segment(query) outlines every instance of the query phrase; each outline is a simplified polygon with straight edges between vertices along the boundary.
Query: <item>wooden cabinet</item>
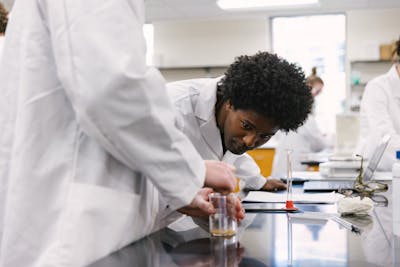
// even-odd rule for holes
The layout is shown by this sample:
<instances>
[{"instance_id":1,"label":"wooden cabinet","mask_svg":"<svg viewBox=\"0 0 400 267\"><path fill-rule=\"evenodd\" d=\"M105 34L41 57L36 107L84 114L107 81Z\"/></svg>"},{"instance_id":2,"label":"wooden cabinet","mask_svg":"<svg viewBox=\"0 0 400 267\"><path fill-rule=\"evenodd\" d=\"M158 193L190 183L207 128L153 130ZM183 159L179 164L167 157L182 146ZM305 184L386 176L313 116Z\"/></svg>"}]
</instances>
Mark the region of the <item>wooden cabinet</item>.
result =
<instances>
[{"instance_id":1,"label":"wooden cabinet","mask_svg":"<svg viewBox=\"0 0 400 267\"><path fill-rule=\"evenodd\" d=\"M274 148L259 148L247 152L255 161L258 165L261 170L262 175L266 177L270 176L271 175L273 159L274 158L275 150Z\"/></svg>"}]
</instances>

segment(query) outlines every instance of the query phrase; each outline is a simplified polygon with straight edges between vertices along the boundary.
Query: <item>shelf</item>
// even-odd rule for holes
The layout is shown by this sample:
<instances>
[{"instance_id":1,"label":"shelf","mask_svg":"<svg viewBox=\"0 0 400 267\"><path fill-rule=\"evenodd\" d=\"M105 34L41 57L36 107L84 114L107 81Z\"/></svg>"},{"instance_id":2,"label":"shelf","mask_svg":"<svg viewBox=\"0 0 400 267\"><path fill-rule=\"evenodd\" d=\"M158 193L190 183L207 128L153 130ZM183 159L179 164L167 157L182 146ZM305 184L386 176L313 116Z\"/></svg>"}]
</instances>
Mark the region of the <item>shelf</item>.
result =
<instances>
[{"instance_id":1,"label":"shelf","mask_svg":"<svg viewBox=\"0 0 400 267\"><path fill-rule=\"evenodd\" d=\"M350 64L362 64L366 63L368 64L372 63L370 64L377 63L390 63L391 65L392 61L388 60L353 60L355 61L350 61Z\"/></svg>"},{"instance_id":2,"label":"shelf","mask_svg":"<svg viewBox=\"0 0 400 267\"><path fill-rule=\"evenodd\" d=\"M205 66L173 66L165 67L167 66L158 67L159 70L165 78L167 82L172 82L172 81L192 79L203 78L213 78L218 77L222 75L227 71L228 65L212 65L208 66L204 65Z\"/></svg>"},{"instance_id":3,"label":"shelf","mask_svg":"<svg viewBox=\"0 0 400 267\"><path fill-rule=\"evenodd\" d=\"M362 92L364 91L367 84L368 83L362 83L360 84L352 84L351 86L351 90L358 92Z\"/></svg>"},{"instance_id":4,"label":"shelf","mask_svg":"<svg viewBox=\"0 0 400 267\"><path fill-rule=\"evenodd\" d=\"M393 63L389 60L382 60L368 59L366 60L356 60L350 61L350 74L348 86L347 101L347 106L350 111L359 112L359 106L363 93L368 82L377 77L387 72L390 68Z\"/></svg>"},{"instance_id":5,"label":"shelf","mask_svg":"<svg viewBox=\"0 0 400 267\"><path fill-rule=\"evenodd\" d=\"M364 87L368 84L366 83L361 83L357 84L351 84L351 86L355 88L358 87Z\"/></svg>"},{"instance_id":6,"label":"shelf","mask_svg":"<svg viewBox=\"0 0 400 267\"><path fill-rule=\"evenodd\" d=\"M168 66L153 66L156 68L160 70L182 70L199 69L205 69L203 70L211 69L215 69L228 68L228 65L211 65L209 66Z\"/></svg>"}]
</instances>

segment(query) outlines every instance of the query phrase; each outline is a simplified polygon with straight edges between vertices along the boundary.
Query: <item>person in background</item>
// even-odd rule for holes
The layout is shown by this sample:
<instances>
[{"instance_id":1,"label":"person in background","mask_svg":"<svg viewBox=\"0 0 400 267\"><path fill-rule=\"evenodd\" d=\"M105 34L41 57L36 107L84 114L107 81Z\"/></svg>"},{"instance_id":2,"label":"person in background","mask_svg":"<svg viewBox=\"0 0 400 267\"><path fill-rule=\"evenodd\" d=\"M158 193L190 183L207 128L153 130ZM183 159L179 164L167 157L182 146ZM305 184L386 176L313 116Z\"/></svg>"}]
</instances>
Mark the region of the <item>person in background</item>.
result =
<instances>
[{"instance_id":1,"label":"person in background","mask_svg":"<svg viewBox=\"0 0 400 267\"><path fill-rule=\"evenodd\" d=\"M390 134L391 138L387 147L378 166L378 170L383 171L391 171L392 166L395 161L396 150L400 150L400 65L399 61L400 55L400 38L396 43L396 47L393 53L393 59L394 63L388 72L369 81L366 86L362 98L360 106L360 132L359 141L356 152L367 158L371 156L375 148L379 143L385 134Z\"/></svg>"},{"instance_id":2,"label":"person in background","mask_svg":"<svg viewBox=\"0 0 400 267\"><path fill-rule=\"evenodd\" d=\"M314 112L311 112L304 124L295 131L293 131L286 133L279 133L277 136L277 145L273 162L272 177L281 178L286 177L287 167L287 150L292 150L292 171L302 171L306 170L307 166L301 164L301 156L302 154L319 152L325 149L329 143L325 135L320 130L316 122ZM307 85L311 93L314 98L321 93L324 86L323 80L317 75L315 66L312 69L312 74L306 78Z\"/></svg>"},{"instance_id":3,"label":"person in background","mask_svg":"<svg viewBox=\"0 0 400 267\"><path fill-rule=\"evenodd\" d=\"M307 84L311 89L311 93L313 97L315 97L321 93L324 86L324 83L322 79L317 75L317 70L315 66L314 68L313 66L311 75L310 75L306 78L306 82Z\"/></svg>"},{"instance_id":4,"label":"person in background","mask_svg":"<svg viewBox=\"0 0 400 267\"><path fill-rule=\"evenodd\" d=\"M13 7L13 14L8 24L3 56L0 66L0 236L0 267L34 267L85 266L165 226L179 214L176 210L192 215L208 215L215 212L207 196L212 190L233 191L237 183L230 165L215 161L204 161L187 138L174 125L174 113L165 91L164 80L157 70L145 66L145 43L143 34L144 4L143 0L107 1L16 0ZM239 202L238 217L244 216Z\"/></svg>"},{"instance_id":5,"label":"person in background","mask_svg":"<svg viewBox=\"0 0 400 267\"><path fill-rule=\"evenodd\" d=\"M301 69L274 54L266 52L260 52L251 56L239 56L228 68L224 76L216 78L193 79L168 83L167 89L175 109L177 118L176 125L191 141L203 159L221 160L235 166L237 177L245 183L243 189L275 191L285 189L286 185L279 180L267 179L261 175L259 168L253 159L245 152L256 148L264 144L279 130L287 131L297 129L304 121L311 110L313 99L305 81L304 75Z\"/></svg>"},{"instance_id":6,"label":"person in background","mask_svg":"<svg viewBox=\"0 0 400 267\"><path fill-rule=\"evenodd\" d=\"M4 6L2 2L0 2L0 59L1 61L3 47L4 43L4 36L5 34L8 21L8 12Z\"/></svg>"}]
</instances>

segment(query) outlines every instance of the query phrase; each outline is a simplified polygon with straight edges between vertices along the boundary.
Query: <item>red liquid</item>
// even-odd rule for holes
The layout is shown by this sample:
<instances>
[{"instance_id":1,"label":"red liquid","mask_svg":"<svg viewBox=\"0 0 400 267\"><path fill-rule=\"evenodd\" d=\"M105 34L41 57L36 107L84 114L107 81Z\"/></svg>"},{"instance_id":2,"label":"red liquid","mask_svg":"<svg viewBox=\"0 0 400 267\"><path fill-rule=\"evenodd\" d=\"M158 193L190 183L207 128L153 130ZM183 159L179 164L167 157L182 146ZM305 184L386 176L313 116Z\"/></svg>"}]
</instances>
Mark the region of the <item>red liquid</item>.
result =
<instances>
[{"instance_id":1,"label":"red liquid","mask_svg":"<svg viewBox=\"0 0 400 267\"><path fill-rule=\"evenodd\" d=\"M287 200L286 203L286 209L297 209L294 205L294 204L292 200Z\"/></svg>"}]
</instances>

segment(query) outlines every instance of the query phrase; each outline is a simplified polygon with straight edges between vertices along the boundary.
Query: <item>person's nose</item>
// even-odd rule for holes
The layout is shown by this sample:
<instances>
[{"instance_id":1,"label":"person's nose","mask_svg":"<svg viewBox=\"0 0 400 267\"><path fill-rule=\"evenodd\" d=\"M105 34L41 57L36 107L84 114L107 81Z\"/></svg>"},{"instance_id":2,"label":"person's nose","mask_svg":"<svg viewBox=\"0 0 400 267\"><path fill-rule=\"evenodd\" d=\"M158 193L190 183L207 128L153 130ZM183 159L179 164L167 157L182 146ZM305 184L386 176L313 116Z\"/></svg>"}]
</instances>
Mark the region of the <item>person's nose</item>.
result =
<instances>
[{"instance_id":1,"label":"person's nose","mask_svg":"<svg viewBox=\"0 0 400 267\"><path fill-rule=\"evenodd\" d=\"M248 134L243 137L243 141L245 145L249 148L250 148L250 149L255 147L257 141L257 137L256 134Z\"/></svg>"}]
</instances>

